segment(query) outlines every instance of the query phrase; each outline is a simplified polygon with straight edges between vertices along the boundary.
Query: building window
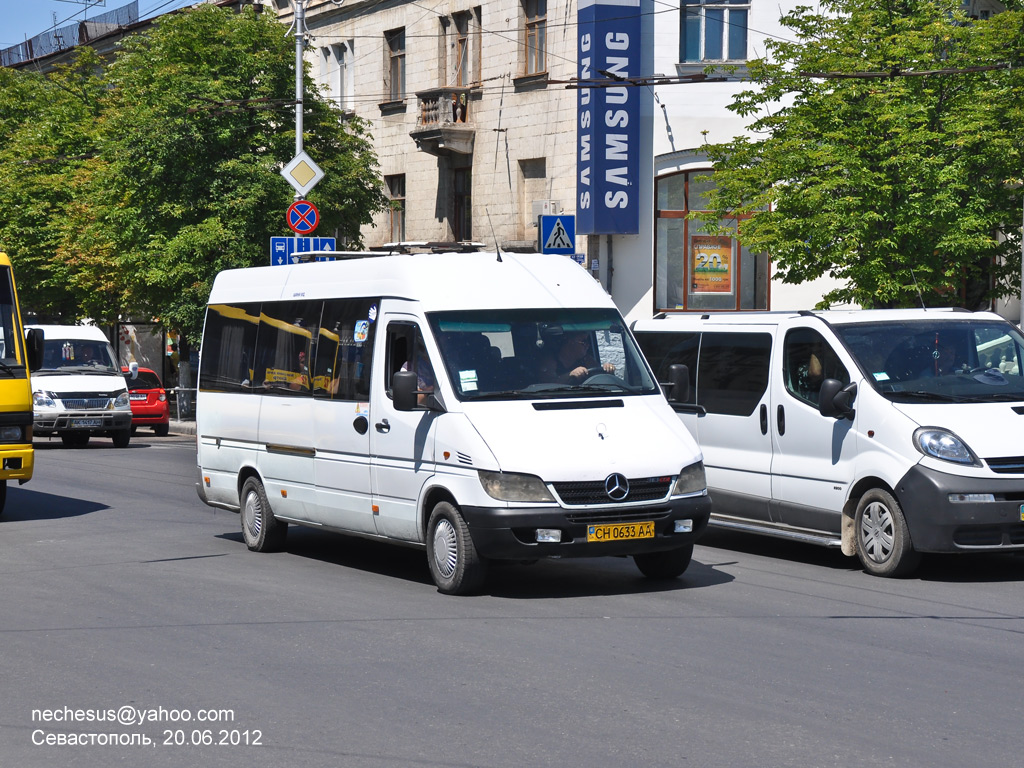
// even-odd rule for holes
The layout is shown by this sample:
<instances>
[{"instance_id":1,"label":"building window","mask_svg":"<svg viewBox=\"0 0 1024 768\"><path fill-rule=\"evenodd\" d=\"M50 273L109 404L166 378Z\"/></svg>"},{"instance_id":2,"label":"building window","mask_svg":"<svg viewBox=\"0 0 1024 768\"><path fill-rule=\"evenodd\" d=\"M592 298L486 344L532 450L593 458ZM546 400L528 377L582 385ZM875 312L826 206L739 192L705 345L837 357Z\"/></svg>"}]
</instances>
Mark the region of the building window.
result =
<instances>
[{"instance_id":1,"label":"building window","mask_svg":"<svg viewBox=\"0 0 1024 768\"><path fill-rule=\"evenodd\" d=\"M389 228L391 242L397 243L405 241L406 203L405 197L406 183L405 174L385 176L385 181L391 203L389 210Z\"/></svg>"},{"instance_id":2,"label":"building window","mask_svg":"<svg viewBox=\"0 0 1024 768\"><path fill-rule=\"evenodd\" d=\"M522 0L522 5L525 22L525 34L524 43L525 67L524 71L526 75L542 73L546 71L546 0Z\"/></svg>"},{"instance_id":3,"label":"building window","mask_svg":"<svg viewBox=\"0 0 1024 768\"><path fill-rule=\"evenodd\" d=\"M405 32L404 28L385 32L385 54L386 58L385 65L385 92L389 101L400 101L405 99Z\"/></svg>"},{"instance_id":4,"label":"building window","mask_svg":"<svg viewBox=\"0 0 1024 768\"><path fill-rule=\"evenodd\" d=\"M680 62L725 61L745 61L747 57L747 29L749 9L749 0L685 0L681 10L680 49Z\"/></svg>"},{"instance_id":5,"label":"building window","mask_svg":"<svg viewBox=\"0 0 1024 768\"><path fill-rule=\"evenodd\" d=\"M320 71L319 79L324 88L324 95L333 105L340 109L347 110L352 110L352 69L350 65L352 46L352 40L345 44L336 44L321 48Z\"/></svg>"},{"instance_id":6,"label":"building window","mask_svg":"<svg viewBox=\"0 0 1024 768\"><path fill-rule=\"evenodd\" d=\"M472 179L470 167L453 169L453 215L451 221L452 233L454 241L467 241L472 239Z\"/></svg>"},{"instance_id":7,"label":"building window","mask_svg":"<svg viewBox=\"0 0 1024 768\"><path fill-rule=\"evenodd\" d=\"M719 221L724 233L714 235L701 231L703 220L701 214L707 210L706 196L714 184L710 168L663 176L656 180L655 241L655 301L657 310L709 310L766 309L768 305L768 260L766 254L753 254L735 237L747 217Z\"/></svg>"},{"instance_id":8,"label":"building window","mask_svg":"<svg viewBox=\"0 0 1024 768\"><path fill-rule=\"evenodd\" d=\"M481 7L476 7L471 10L455 13L450 16L440 16L442 42L440 66L443 78L442 85L461 87L469 87L480 82L481 40Z\"/></svg>"}]
</instances>

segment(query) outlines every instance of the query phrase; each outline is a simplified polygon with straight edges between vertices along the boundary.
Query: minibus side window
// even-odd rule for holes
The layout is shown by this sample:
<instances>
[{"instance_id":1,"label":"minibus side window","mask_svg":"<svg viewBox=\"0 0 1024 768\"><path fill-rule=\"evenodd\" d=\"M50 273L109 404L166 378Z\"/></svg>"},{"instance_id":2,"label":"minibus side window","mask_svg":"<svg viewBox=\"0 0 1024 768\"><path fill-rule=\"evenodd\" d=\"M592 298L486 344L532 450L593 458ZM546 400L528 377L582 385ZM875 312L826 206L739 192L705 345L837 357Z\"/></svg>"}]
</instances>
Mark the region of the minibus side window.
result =
<instances>
[{"instance_id":1,"label":"minibus side window","mask_svg":"<svg viewBox=\"0 0 1024 768\"><path fill-rule=\"evenodd\" d=\"M392 397L391 389L394 372L413 370L417 375L419 390L425 392L433 391L436 379L418 326L412 323L395 322L388 325L386 351L386 390L388 397ZM420 395L421 403L424 396Z\"/></svg>"},{"instance_id":2,"label":"minibus side window","mask_svg":"<svg viewBox=\"0 0 1024 768\"><path fill-rule=\"evenodd\" d=\"M694 401L696 394L696 384L697 362L700 334L696 332L636 332L635 337L644 355L654 372L657 381L661 383L669 382L669 367L674 364L682 364L688 366L690 389L690 400Z\"/></svg>"},{"instance_id":3,"label":"minibus side window","mask_svg":"<svg viewBox=\"0 0 1024 768\"><path fill-rule=\"evenodd\" d=\"M323 301L282 301L263 303L256 345L256 359L254 387L261 387L265 393L294 396L308 396L311 391L310 363L313 357L313 346L314 334L319 328Z\"/></svg>"},{"instance_id":4,"label":"minibus side window","mask_svg":"<svg viewBox=\"0 0 1024 768\"><path fill-rule=\"evenodd\" d=\"M698 404L702 405L708 413L742 416L752 415L768 387L772 336L767 333L728 333L704 332L701 338L696 388Z\"/></svg>"},{"instance_id":5,"label":"minibus side window","mask_svg":"<svg viewBox=\"0 0 1024 768\"><path fill-rule=\"evenodd\" d=\"M334 299L325 301L321 323L317 336L314 372L312 384L314 397L337 400L364 401L369 400L370 378L377 312L380 302L379 298Z\"/></svg>"},{"instance_id":6,"label":"minibus side window","mask_svg":"<svg viewBox=\"0 0 1024 768\"><path fill-rule=\"evenodd\" d=\"M208 307L204 331L199 379L199 388L204 391L233 392L246 392L251 391L256 340L260 313L260 303L231 304L212 305Z\"/></svg>"},{"instance_id":7,"label":"minibus side window","mask_svg":"<svg viewBox=\"0 0 1024 768\"><path fill-rule=\"evenodd\" d=\"M847 385L850 380L848 372L832 348L820 333L810 328L800 328L787 331L783 349L783 378L787 391L794 397L814 407L818 407L818 397L822 381L827 378L836 379Z\"/></svg>"}]
</instances>

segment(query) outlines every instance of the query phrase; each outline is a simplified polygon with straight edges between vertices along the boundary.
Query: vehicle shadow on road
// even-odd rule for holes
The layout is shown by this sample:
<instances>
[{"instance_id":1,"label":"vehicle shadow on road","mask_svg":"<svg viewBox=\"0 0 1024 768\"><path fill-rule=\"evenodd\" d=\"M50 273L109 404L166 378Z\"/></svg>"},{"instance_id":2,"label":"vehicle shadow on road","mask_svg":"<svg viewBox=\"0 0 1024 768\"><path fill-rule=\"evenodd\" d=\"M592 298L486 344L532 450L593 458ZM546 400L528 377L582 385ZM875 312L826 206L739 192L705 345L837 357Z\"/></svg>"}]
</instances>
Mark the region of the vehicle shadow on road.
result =
<instances>
[{"instance_id":1,"label":"vehicle shadow on road","mask_svg":"<svg viewBox=\"0 0 1024 768\"><path fill-rule=\"evenodd\" d=\"M863 572L859 558L843 555L840 550L758 535L712 528L705 533L699 543L704 546L744 553L793 564L805 564L827 569L832 573ZM957 583L980 583L1024 580L1024 552L957 553L955 554L924 554L918 568L905 579L911 580Z\"/></svg>"},{"instance_id":2,"label":"vehicle shadow on road","mask_svg":"<svg viewBox=\"0 0 1024 768\"><path fill-rule=\"evenodd\" d=\"M642 576L630 558L612 557L541 560L531 564L493 562L481 594L513 599L561 598L670 592L712 586L733 580L731 575L694 560L684 575L676 579L651 580ZM433 585L424 550L405 547L293 526L289 528L284 552L343 567L426 585ZM217 538L244 543L239 532L220 534Z\"/></svg>"},{"instance_id":3,"label":"vehicle shadow on road","mask_svg":"<svg viewBox=\"0 0 1024 768\"><path fill-rule=\"evenodd\" d=\"M0 524L18 521L35 520L47 520L80 516L101 510L108 509L108 505L90 501L9 486L6 504L0 519Z\"/></svg>"}]
</instances>

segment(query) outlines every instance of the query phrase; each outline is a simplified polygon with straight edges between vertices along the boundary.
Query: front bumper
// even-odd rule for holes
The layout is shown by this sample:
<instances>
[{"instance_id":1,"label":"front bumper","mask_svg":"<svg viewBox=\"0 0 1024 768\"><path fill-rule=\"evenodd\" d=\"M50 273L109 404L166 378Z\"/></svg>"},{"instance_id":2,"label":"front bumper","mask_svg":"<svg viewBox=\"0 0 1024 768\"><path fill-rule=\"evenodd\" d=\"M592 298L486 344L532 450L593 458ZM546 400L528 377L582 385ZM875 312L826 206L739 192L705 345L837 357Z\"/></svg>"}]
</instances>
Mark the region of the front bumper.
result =
<instances>
[{"instance_id":1,"label":"front bumper","mask_svg":"<svg viewBox=\"0 0 1024 768\"><path fill-rule=\"evenodd\" d=\"M61 412L34 413L34 430L37 435L47 435L56 432L79 432L102 433L130 428L132 421L132 415L130 411L67 411Z\"/></svg>"},{"instance_id":2,"label":"front bumper","mask_svg":"<svg viewBox=\"0 0 1024 768\"><path fill-rule=\"evenodd\" d=\"M674 549L696 541L706 528L711 510L711 498L706 495L675 499L643 506L590 508L577 510L562 507L504 508L464 506L460 508L468 526L474 543L481 556L494 559L529 560L545 557L588 557L614 555L628 555ZM655 534L653 538L603 542L587 542L588 527L593 524L629 523L649 520L655 523ZM536 543L535 538L537 528L561 530L561 541L556 543ZM692 531L688 533L674 533L674 522L683 519L692 520Z\"/></svg>"},{"instance_id":3,"label":"front bumper","mask_svg":"<svg viewBox=\"0 0 1024 768\"><path fill-rule=\"evenodd\" d=\"M1007 550L1024 550L1024 478L999 477L995 478L973 478L944 473L916 465L897 484L897 496L905 515L914 549L923 552L953 552ZM996 500L989 502L953 503L949 501L950 494L992 494Z\"/></svg>"}]
</instances>

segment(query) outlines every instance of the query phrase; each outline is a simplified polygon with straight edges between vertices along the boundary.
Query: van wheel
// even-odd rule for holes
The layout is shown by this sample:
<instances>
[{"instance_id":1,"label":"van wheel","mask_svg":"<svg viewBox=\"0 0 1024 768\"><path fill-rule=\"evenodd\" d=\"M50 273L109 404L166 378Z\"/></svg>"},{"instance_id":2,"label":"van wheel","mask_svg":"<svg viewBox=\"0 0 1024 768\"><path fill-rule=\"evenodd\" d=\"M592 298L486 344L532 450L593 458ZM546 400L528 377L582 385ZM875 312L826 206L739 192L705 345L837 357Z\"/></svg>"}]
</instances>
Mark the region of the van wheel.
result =
<instances>
[{"instance_id":1,"label":"van wheel","mask_svg":"<svg viewBox=\"0 0 1024 768\"><path fill-rule=\"evenodd\" d=\"M694 547L692 542L682 547L671 550L638 554L633 556L634 562L643 575L651 579L663 580L676 578L686 571L691 561Z\"/></svg>"},{"instance_id":2,"label":"van wheel","mask_svg":"<svg viewBox=\"0 0 1024 768\"><path fill-rule=\"evenodd\" d=\"M132 432L131 427L123 430L115 431L112 436L113 444L114 448L126 448L130 443Z\"/></svg>"},{"instance_id":3,"label":"van wheel","mask_svg":"<svg viewBox=\"0 0 1024 768\"><path fill-rule=\"evenodd\" d=\"M453 595L471 594L483 584L486 574L486 562L478 553L470 535L468 527L459 511L451 503L441 502L435 506L429 519L427 531L427 560L432 577L440 592Z\"/></svg>"},{"instance_id":4,"label":"van wheel","mask_svg":"<svg viewBox=\"0 0 1024 768\"><path fill-rule=\"evenodd\" d=\"M876 488L865 493L858 503L855 520L857 554L865 570L872 575L887 577L897 577L907 575L915 569L920 560L920 554L914 551L905 518L898 502L889 492Z\"/></svg>"},{"instance_id":5,"label":"van wheel","mask_svg":"<svg viewBox=\"0 0 1024 768\"><path fill-rule=\"evenodd\" d=\"M249 550L261 552L277 551L283 546L287 532L287 523L279 521L274 517L262 483L256 477L250 477L244 483L240 494L241 526L245 542Z\"/></svg>"},{"instance_id":6,"label":"van wheel","mask_svg":"<svg viewBox=\"0 0 1024 768\"><path fill-rule=\"evenodd\" d=\"M62 433L60 436L64 446L74 448L83 448L88 445L90 437L89 433L85 432L73 432L69 433Z\"/></svg>"}]
</instances>

